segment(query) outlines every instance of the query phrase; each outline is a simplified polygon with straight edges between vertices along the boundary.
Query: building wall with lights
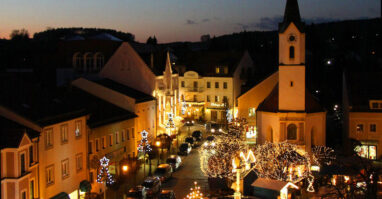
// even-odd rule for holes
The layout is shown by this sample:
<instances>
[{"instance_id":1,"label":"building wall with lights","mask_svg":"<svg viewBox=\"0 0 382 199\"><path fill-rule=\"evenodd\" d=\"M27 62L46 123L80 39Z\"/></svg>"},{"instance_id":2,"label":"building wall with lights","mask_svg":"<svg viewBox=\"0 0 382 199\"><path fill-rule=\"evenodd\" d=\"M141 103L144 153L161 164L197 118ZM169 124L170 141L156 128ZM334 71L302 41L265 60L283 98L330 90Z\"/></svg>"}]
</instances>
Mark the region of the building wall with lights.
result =
<instances>
[{"instance_id":1,"label":"building wall with lights","mask_svg":"<svg viewBox=\"0 0 382 199\"><path fill-rule=\"evenodd\" d=\"M87 116L83 116L46 126L42 129L39 144L39 156L40 157L39 168L40 199L50 198L62 192L68 193L71 198L77 198L79 195L79 186L81 181L88 179L88 166L86 161L88 150L88 129L86 123Z\"/></svg>"},{"instance_id":2,"label":"building wall with lights","mask_svg":"<svg viewBox=\"0 0 382 199\"><path fill-rule=\"evenodd\" d=\"M121 174L121 167L120 162L124 159L129 159L135 158L137 154L136 145L138 139L136 130L135 129L135 119L129 119L104 125L97 127L91 129L89 135L89 145L88 149L89 155L89 181L92 185L92 192L100 192L100 190L103 190L103 185L97 182L97 176L99 172L99 162L101 158L105 156L110 160L109 165L109 169L110 173L117 176Z\"/></svg>"}]
</instances>

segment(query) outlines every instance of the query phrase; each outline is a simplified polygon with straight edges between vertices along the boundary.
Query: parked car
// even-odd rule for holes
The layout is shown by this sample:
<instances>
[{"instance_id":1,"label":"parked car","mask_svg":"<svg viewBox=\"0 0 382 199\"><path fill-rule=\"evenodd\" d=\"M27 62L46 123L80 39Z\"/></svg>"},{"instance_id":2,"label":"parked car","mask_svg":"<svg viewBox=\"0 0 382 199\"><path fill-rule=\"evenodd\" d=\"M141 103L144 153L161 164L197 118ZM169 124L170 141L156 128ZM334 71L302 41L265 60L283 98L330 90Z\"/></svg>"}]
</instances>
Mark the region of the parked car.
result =
<instances>
[{"instance_id":1,"label":"parked car","mask_svg":"<svg viewBox=\"0 0 382 199\"><path fill-rule=\"evenodd\" d=\"M161 188L161 182L159 178L157 177L146 177L143 183L142 184L143 188L142 191L142 195L145 195L147 197L153 197L158 193L160 192Z\"/></svg>"},{"instance_id":2,"label":"parked car","mask_svg":"<svg viewBox=\"0 0 382 199\"><path fill-rule=\"evenodd\" d=\"M167 180L172 177L172 167L168 164L160 164L157 168L154 173L154 176L158 177L161 181L162 182L166 181Z\"/></svg>"},{"instance_id":3,"label":"parked car","mask_svg":"<svg viewBox=\"0 0 382 199\"><path fill-rule=\"evenodd\" d=\"M167 158L166 162L168 165L169 163L172 168L173 173L175 171L181 166L182 161L180 156L176 155L171 155L171 156Z\"/></svg>"},{"instance_id":4,"label":"parked car","mask_svg":"<svg viewBox=\"0 0 382 199\"><path fill-rule=\"evenodd\" d=\"M135 187L130 189L127 194L127 198L134 199L132 198L137 198L142 199L140 198L145 198L145 196L143 192L143 186L139 185Z\"/></svg>"},{"instance_id":5,"label":"parked car","mask_svg":"<svg viewBox=\"0 0 382 199\"><path fill-rule=\"evenodd\" d=\"M191 136L185 138L185 142L190 143L192 147L194 146L195 142L194 138Z\"/></svg>"},{"instance_id":6,"label":"parked car","mask_svg":"<svg viewBox=\"0 0 382 199\"><path fill-rule=\"evenodd\" d=\"M179 154L182 155L187 155L191 152L192 148L190 143L184 142L186 143L182 143L179 148Z\"/></svg>"},{"instance_id":7,"label":"parked car","mask_svg":"<svg viewBox=\"0 0 382 199\"><path fill-rule=\"evenodd\" d=\"M216 138L213 136L209 136L205 139L208 141L212 141Z\"/></svg>"},{"instance_id":8,"label":"parked car","mask_svg":"<svg viewBox=\"0 0 382 199\"><path fill-rule=\"evenodd\" d=\"M173 199L177 198L175 196L175 194L173 190L162 190L160 194L159 195L158 199Z\"/></svg>"},{"instance_id":9,"label":"parked car","mask_svg":"<svg viewBox=\"0 0 382 199\"><path fill-rule=\"evenodd\" d=\"M200 131L194 131L192 134L192 138L193 136L196 140L197 141L201 141L202 139L202 132Z\"/></svg>"}]
</instances>

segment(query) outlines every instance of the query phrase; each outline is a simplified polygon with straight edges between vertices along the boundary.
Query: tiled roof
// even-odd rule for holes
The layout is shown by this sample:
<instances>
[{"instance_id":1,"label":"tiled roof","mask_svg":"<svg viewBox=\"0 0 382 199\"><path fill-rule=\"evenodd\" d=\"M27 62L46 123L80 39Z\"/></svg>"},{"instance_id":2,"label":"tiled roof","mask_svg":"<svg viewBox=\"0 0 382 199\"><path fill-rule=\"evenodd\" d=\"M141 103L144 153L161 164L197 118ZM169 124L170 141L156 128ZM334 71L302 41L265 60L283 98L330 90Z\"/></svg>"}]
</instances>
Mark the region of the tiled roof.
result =
<instances>
[{"instance_id":1,"label":"tiled roof","mask_svg":"<svg viewBox=\"0 0 382 199\"><path fill-rule=\"evenodd\" d=\"M156 99L152 96L124 85L109 79L105 78L106 79L96 80L95 82L101 85L110 89L121 93L132 98L136 99L136 102L142 102L154 100Z\"/></svg>"},{"instance_id":2,"label":"tiled roof","mask_svg":"<svg viewBox=\"0 0 382 199\"><path fill-rule=\"evenodd\" d=\"M22 139L23 136L26 132L30 139L32 139L37 137L41 134L40 133L34 130L22 125L10 120L0 116L0 133L1 137L0 142L0 147L1 149L6 148L18 148Z\"/></svg>"},{"instance_id":3,"label":"tiled roof","mask_svg":"<svg viewBox=\"0 0 382 199\"><path fill-rule=\"evenodd\" d=\"M348 95L349 105L351 107L350 112L382 112L382 109L370 109L369 100L382 100L382 72L349 72L345 73L346 87Z\"/></svg>"}]
</instances>

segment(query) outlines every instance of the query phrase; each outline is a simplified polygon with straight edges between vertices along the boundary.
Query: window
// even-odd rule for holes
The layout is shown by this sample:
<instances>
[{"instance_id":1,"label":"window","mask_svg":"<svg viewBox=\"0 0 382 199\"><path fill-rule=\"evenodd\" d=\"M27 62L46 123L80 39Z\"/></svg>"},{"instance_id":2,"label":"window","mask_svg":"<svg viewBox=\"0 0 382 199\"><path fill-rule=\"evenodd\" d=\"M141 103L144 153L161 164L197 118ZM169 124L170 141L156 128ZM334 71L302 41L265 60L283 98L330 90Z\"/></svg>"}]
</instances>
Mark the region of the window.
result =
<instances>
[{"instance_id":1,"label":"window","mask_svg":"<svg viewBox=\"0 0 382 199\"><path fill-rule=\"evenodd\" d=\"M83 64L83 55L81 53L77 53L73 55L73 65L76 69L77 67L77 70L82 70Z\"/></svg>"},{"instance_id":2,"label":"window","mask_svg":"<svg viewBox=\"0 0 382 199\"><path fill-rule=\"evenodd\" d=\"M198 87L198 82L196 81L194 81L193 84L194 89L197 89Z\"/></svg>"},{"instance_id":3,"label":"window","mask_svg":"<svg viewBox=\"0 0 382 199\"><path fill-rule=\"evenodd\" d=\"M125 133L126 133L123 129L121 132L122 140L122 142L124 142L126 138Z\"/></svg>"},{"instance_id":4,"label":"window","mask_svg":"<svg viewBox=\"0 0 382 199\"><path fill-rule=\"evenodd\" d=\"M119 137L119 132L116 132L115 135L115 143L118 144L119 144L119 140L120 142Z\"/></svg>"},{"instance_id":5,"label":"window","mask_svg":"<svg viewBox=\"0 0 382 199\"><path fill-rule=\"evenodd\" d=\"M29 157L30 163L31 165L34 161L33 152L34 154L33 147L34 146L30 146L29 149Z\"/></svg>"},{"instance_id":6,"label":"window","mask_svg":"<svg viewBox=\"0 0 382 199\"><path fill-rule=\"evenodd\" d=\"M131 131L132 135L132 138L135 138L134 128L132 128L132 133Z\"/></svg>"},{"instance_id":7,"label":"window","mask_svg":"<svg viewBox=\"0 0 382 199\"><path fill-rule=\"evenodd\" d=\"M130 138L129 132L130 134L129 129L126 129L127 140L131 139Z\"/></svg>"},{"instance_id":8,"label":"window","mask_svg":"<svg viewBox=\"0 0 382 199\"><path fill-rule=\"evenodd\" d=\"M363 132L364 128L363 124L357 124L356 129L357 132Z\"/></svg>"},{"instance_id":9,"label":"window","mask_svg":"<svg viewBox=\"0 0 382 199\"><path fill-rule=\"evenodd\" d=\"M94 181L93 172L89 172L89 179L90 183L94 183Z\"/></svg>"},{"instance_id":10,"label":"window","mask_svg":"<svg viewBox=\"0 0 382 199\"><path fill-rule=\"evenodd\" d=\"M215 82L215 88L219 88L219 82Z\"/></svg>"},{"instance_id":11,"label":"window","mask_svg":"<svg viewBox=\"0 0 382 199\"><path fill-rule=\"evenodd\" d=\"M218 67L215 68L216 72L215 70L216 74L218 74L220 73L220 68Z\"/></svg>"},{"instance_id":12,"label":"window","mask_svg":"<svg viewBox=\"0 0 382 199\"><path fill-rule=\"evenodd\" d=\"M61 144L64 144L68 142L68 126L69 125L65 124L60 126L61 134Z\"/></svg>"},{"instance_id":13,"label":"window","mask_svg":"<svg viewBox=\"0 0 382 199\"><path fill-rule=\"evenodd\" d=\"M196 102L197 102L197 95L193 95L193 101Z\"/></svg>"},{"instance_id":14,"label":"window","mask_svg":"<svg viewBox=\"0 0 382 199\"><path fill-rule=\"evenodd\" d=\"M256 115L256 111L255 113L256 109L254 108L249 108L249 115L248 113L249 117L254 117Z\"/></svg>"},{"instance_id":15,"label":"window","mask_svg":"<svg viewBox=\"0 0 382 199\"><path fill-rule=\"evenodd\" d=\"M293 87L294 86L294 82L292 81L290 81L290 87Z\"/></svg>"},{"instance_id":16,"label":"window","mask_svg":"<svg viewBox=\"0 0 382 199\"><path fill-rule=\"evenodd\" d=\"M31 180L30 183L30 199L33 199L34 198L35 180Z\"/></svg>"},{"instance_id":17,"label":"window","mask_svg":"<svg viewBox=\"0 0 382 199\"><path fill-rule=\"evenodd\" d=\"M54 184L54 165L49 165L51 166L46 167L46 185L48 186L52 184Z\"/></svg>"},{"instance_id":18,"label":"window","mask_svg":"<svg viewBox=\"0 0 382 199\"><path fill-rule=\"evenodd\" d=\"M223 101L224 103L228 103L228 97L227 96L223 96Z\"/></svg>"},{"instance_id":19,"label":"window","mask_svg":"<svg viewBox=\"0 0 382 199\"><path fill-rule=\"evenodd\" d=\"M375 160L377 156L377 146L373 145L360 145L362 146L358 146L354 149L360 157L362 157L370 159Z\"/></svg>"},{"instance_id":20,"label":"window","mask_svg":"<svg viewBox=\"0 0 382 199\"><path fill-rule=\"evenodd\" d=\"M207 102L210 102L210 96L208 95L205 97L207 98Z\"/></svg>"},{"instance_id":21,"label":"window","mask_svg":"<svg viewBox=\"0 0 382 199\"><path fill-rule=\"evenodd\" d=\"M77 121L75 123L75 135L76 137L80 137L81 135L81 120Z\"/></svg>"},{"instance_id":22,"label":"window","mask_svg":"<svg viewBox=\"0 0 382 199\"><path fill-rule=\"evenodd\" d=\"M377 102L373 102L372 105L373 110L374 109L378 109L379 108L379 104Z\"/></svg>"},{"instance_id":23,"label":"window","mask_svg":"<svg viewBox=\"0 0 382 199\"><path fill-rule=\"evenodd\" d=\"M227 89L228 85L227 82L224 82L223 84L223 88L226 89Z\"/></svg>"},{"instance_id":24,"label":"window","mask_svg":"<svg viewBox=\"0 0 382 199\"><path fill-rule=\"evenodd\" d=\"M22 199L27 199L26 192L27 191L22 191L21 198Z\"/></svg>"},{"instance_id":25,"label":"window","mask_svg":"<svg viewBox=\"0 0 382 199\"><path fill-rule=\"evenodd\" d=\"M112 137L113 137L111 133L109 136L109 146L112 146L113 145L113 141Z\"/></svg>"},{"instance_id":26,"label":"window","mask_svg":"<svg viewBox=\"0 0 382 199\"><path fill-rule=\"evenodd\" d=\"M76 156L76 170L78 171L82 170L83 166L83 158L82 153L78 154Z\"/></svg>"},{"instance_id":27,"label":"window","mask_svg":"<svg viewBox=\"0 0 382 199\"><path fill-rule=\"evenodd\" d=\"M295 50L293 46L290 46L289 51L289 57L290 59L294 59L295 55Z\"/></svg>"},{"instance_id":28,"label":"window","mask_svg":"<svg viewBox=\"0 0 382 199\"><path fill-rule=\"evenodd\" d=\"M107 148L106 147L106 137L104 137L106 136L102 137L101 144L103 149Z\"/></svg>"},{"instance_id":29,"label":"window","mask_svg":"<svg viewBox=\"0 0 382 199\"><path fill-rule=\"evenodd\" d=\"M93 54L89 53L88 53L86 54L85 55L85 65L86 63L85 71L92 71L93 69L94 63L94 59Z\"/></svg>"},{"instance_id":30,"label":"window","mask_svg":"<svg viewBox=\"0 0 382 199\"><path fill-rule=\"evenodd\" d=\"M224 68L224 74L228 74L228 67L226 65Z\"/></svg>"},{"instance_id":31,"label":"window","mask_svg":"<svg viewBox=\"0 0 382 199\"><path fill-rule=\"evenodd\" d=\"M69 175L69 159L64 159L66 160L62 160L61 163L62 177L63 179L68 177Z\"/></svg>"},{"instance_id":32,"label":"window","mask_svg":"<svg viewBox=\"0 0 382 199\"><path fill-rule=\"evenodd\" d=\"M287 128L287 140L296 140L297 138L297 126L294 124L289 124Z\"/></svg>"},{"instance_id":33,"label":"window","mask_svg":"<svg viewBox=\"0 0 382 199\"><path fill-rule=\"evenodd\" d=\"M370 124L370 132L376 132L376 124Z\"/></svg>"},{"instance_id":34,"label":"window","mask_svg":"<svg viewBox=\"0 0 382 199\"><path fill-rule=\"evenodd\" d=\"M218 102L219 100L219 96L215 96L215 102Z\"/></svg>"},{"instance_id":35,"label":"window","mask_svg":"<svg viewBox=\"0 0 382 199\"><path fill-rule=\"evenodd\" d=\"M24 174L26 171L26 158L25 160L26 156L25 158L25 153L22 153L20 156L20 164L21 174Z\"/></svg>"},{"instance_id":36,"label":"window","mask_svg":"<svg viewBox=\"0 0 382 199\"><path fill-rule=\"evenodd\" d=\"M205 87L210 88L211 87L211 83L209 82L207 82L207 86Z\"/></svg>"},{"instance_id":37,"label":"window","mask_svg":"<svg viewBox=\"0 0 382 199\"><path fill-rule=\"evenodd\" d=\"M181 87L184 88L185 86L185 82L183 81L181 81Z\"/></svg>"},{"instance_id":38,"label":"window","mask_svg":"<svg viewBox=\"0 0 382 199\"><path fill-rule=\"evenodd\" d=\"M96 152L100 151L99 150L99 139L97 139L95 140L95 144Z\"/></svg>"},{"instance_id":39,"label":"window","mask_svg":"<svg viewBox=\"0 0 382 199\"><path fill-rule=\"evenodd\" d=\"M93 141L89 141L88 146L89 155L90 154L94 153L93 152Z\"/></svg>"},{"instance_id":40,"label":"window","mask_svg":"<svg viewBox=\"0 0 382 199\"><path fill-rule=\"evenodd\" d=\"M96 56L96 63L95 70L98 71L103 67L104 63L104 57L101 53L97 53Z\"/></svg>"},{"instance_id":41,"label":"window","mask_svg":"<svg viewBox=\"0 0 382 199\"><path fill-rule=\"evenodd\" d=\"M53 129L47 129L45 132L45 145L47 149L52 148L53 146Z\"/></svg>"}]
</instances>

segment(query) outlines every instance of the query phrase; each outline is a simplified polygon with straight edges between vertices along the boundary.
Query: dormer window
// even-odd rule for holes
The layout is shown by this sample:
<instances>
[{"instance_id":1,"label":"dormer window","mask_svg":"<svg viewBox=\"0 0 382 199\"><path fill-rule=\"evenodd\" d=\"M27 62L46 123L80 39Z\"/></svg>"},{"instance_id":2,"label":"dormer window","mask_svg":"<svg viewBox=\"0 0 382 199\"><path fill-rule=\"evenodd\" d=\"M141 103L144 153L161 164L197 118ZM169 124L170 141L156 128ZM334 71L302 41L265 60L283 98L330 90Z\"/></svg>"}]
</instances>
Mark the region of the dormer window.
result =
<instances>
[{"instance_id":1,"label":"dormer window","mask_svg":"<svg viewBox=\"0 0 382 199\"><path fill-rule=\"evenodd\" d=\"M215 69L217 75L218 74L220 73L220 67L217 66Z\"/></svg>"},{"instance_id":2,"label":"dormer window","mask_svg":"<svg viewBox=\"0 0 382 199\"><path fill-rule=\"evenodd\" d=\"M381 110L382 108L382 100L371 100L370 99L369 104L370 109L374 109Z\"/></svg>"}]
</instances>

